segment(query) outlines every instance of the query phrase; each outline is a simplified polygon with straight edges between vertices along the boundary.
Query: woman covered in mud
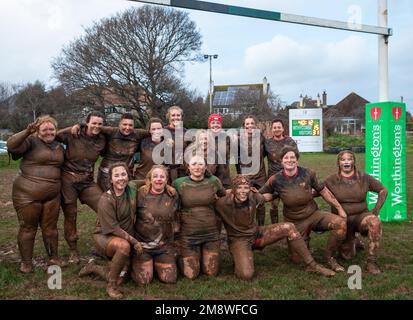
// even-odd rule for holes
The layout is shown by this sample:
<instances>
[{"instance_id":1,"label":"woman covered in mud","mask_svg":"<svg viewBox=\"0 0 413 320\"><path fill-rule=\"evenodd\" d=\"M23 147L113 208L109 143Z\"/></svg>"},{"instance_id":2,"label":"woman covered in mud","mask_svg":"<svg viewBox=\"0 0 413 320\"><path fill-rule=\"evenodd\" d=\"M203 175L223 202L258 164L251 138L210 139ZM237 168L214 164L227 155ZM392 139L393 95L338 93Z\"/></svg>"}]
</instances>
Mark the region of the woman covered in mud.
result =
<instances>
[{"instance_id":1,"label":"woman covered in mud","mask_svg":"<svg viewBox=\"0 0 413 320\"><path fill-rule=\"evenodd\" d=\"M380 210L385 202L388 192L381 182L367 174L357 170L355 165L356 161L355 155L351 150L340 151L337 157L338 172L329 176L325 179L325 184L330 190L343 207L347 214L347 235L345 240L340 249L340 254L343 259L348 260L354 258L356 251L356 232L360 232L362 236L368 236L369 240L367 262L367 271L373 274L377 274L381 272L377 264L377 254L382 233L381 224L379 217ZM368 190L378 194L378 199L374 208L369 212L366 200ZM336 214L336 209L332 207L332 212Z\"/></svg>"},{"instance_id":2,"label":"woman covered in mud","mask_svg":"<svg viewBox=\"0 0 413 320\"><path fill-rule=\"evenodd\" d=\"M271 132L272 136L265 139L264 144L264 157L266 154L268 161L268 178L283 170L280 154L284 147L290 146L294 148L298 151L297 143L290 137L285 135L285 127L284 122L280 119L277 118L272 121L271 128ZM278 211L279 199L274 199L271 205L270 211L271 223L277 223L279 219L278 218Z\"/></svg>"},{"instance_id":3,"label":"woman covered in mud","mask_svg":"<svg viewBox=\"0 0 413 320\"><path fill-rule=\"evenodd\" d=\"M93 236L97 251L102 255L111 259L109 267L99 266L92 263L87 264L80 272L78 276L84 276L90 274L96 274L108 281L107 288L107 292L110 297L116 299L122 298L123 296L119 289L119 285L122 281L121 273L130 263L130 257L133 249L138 256L142 253L142 247L138 240L134 237L134 225L133 218L136 208L136 203L137 191L136 186L133 182L129 183L128 166L124 163L115 163L109 169L109 175L111 178L111 188L102 194L99 201L97 214L98 218L95 232Z\"/></svg>"},{"instance_id":4,"label":"woman covered in mud","mask_svg":"<svg viewBox=\"0 0 413 320\"><path fill-rule=\"evenodd\" d=\"M319 182L314 171L298 165L299 154L296 148L287 145L280 153L280 157L283 170L270 177L266 183L260 190L261 194L270 193L282 200L283 204L284 221L293 223L309 246L310 237L311 231L331 231L325 251L325 259L329 268L336 272L343 272L344 268L335 260L335 254L346 236L346 220L347 216L344 209L323 182ZM338 215L319 209L317 204L313 198L313 189L321 195L325 201L335 208ZM302 259L297 256L289 245L290 253L290 257L293 262L298 262Z\"/></svg>"},{"instance_id":5,"label":"woman covered in mud","mask_svg":"<svg viewBox=\"0 0 413 320\"><path fill-rule=\"evenodd\" d=\"M55 139L57 130L57 123L55 119L47 115L38 118L34 123L29 124L26 129L12 136L7 142L8 149L12 156L13 160L21 159L19 173L13 183L12 196L13 203L20 225L17 238L21 258L20 271L26 273L33 271L32 257L36 233L39 226L40 226L44 243L49 259L46 264L64 266L64 262L58 258L58 231L57 226L60 204L61 180L61 166L64 160L64 149Z\"/></svg>"},{"instance_id":6,"label":"woman covered in mud","mask_svg":"<svg viewBox=\"0 0 413 320\"><path fill-rule=\"evenodd\" d=\"M216 196L220 197L225 196L226 193L219 179L215 176L209 174L206 170L206 163L204 157L197 155L190 158L188 165L189 175L175 180L173 186L179 194L181 203L180 208L180 221L181 225L180 238L180 247L182 259L182 271L185 276L190 279L195 279L199 274L202 267L202 272L209 276L217 276L219 268L219 235L216 216L214 209L214 205L216 200Z\"/></svg>"},{"instance_id":7,"label":"woman covered in mud","mask_svg":"<svg viewBox=\"0 0 413 320\"><path fill-rule=\"evenodd\" d=\"M155 269L160 281L166 283L175 283L177 279L176 253L176 249L174 245L174 232L178 230L178 207L179 197L173 188L167 185L168 177L168 171L166 167L162 165L154 165L147 175L145 181L145 185L139 188L137 199L137 206L135 228L135 236L140 242L143 249L143 254L133 256L132 261L131 275L133 280L140 285L147 285L152 281Z\"/></svg>"},{"instance_id":8,"label":"woman covered in mud","mask_svg":"<svg viewBox=\"0 0 413 320\"><path fill-rule=\"evenodd\" d=\"M317 273L329 277L335 274L333 271L322 266L315 262L302 237L293 224L288 222L272 224L264 226L258 226L255 222L255 216L259 206L272 199L271 194L260 194L253 186L251 180L247 177L242 175L238 175L232 179L232 192L217 200L215 207L217 212L221 217L227 230L229 250L233 258L234 264L234 272L237 277L244 280L251 280L254 274L254 257L253 250L261 250L265 247L286 238L289 247L306 263L307 271Z\"/></svg>"}]
</instances>

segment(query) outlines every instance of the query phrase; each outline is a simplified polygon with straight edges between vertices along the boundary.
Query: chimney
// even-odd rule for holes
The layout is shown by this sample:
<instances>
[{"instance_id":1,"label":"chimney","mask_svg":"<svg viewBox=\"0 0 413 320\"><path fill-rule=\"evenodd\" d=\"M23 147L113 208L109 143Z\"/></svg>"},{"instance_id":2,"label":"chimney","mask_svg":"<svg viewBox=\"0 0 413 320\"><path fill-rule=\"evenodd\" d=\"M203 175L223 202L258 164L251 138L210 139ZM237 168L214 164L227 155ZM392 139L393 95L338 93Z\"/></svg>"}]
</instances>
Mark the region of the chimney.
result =
<instances>
[{"instance_id":1,"label":"chimney","mask_svg":"<svg viewBox=\"0 0 413 320\"><path fill-rule=\"evenodd\" d=\"M326 90L324 90L322 96L322 103L323 107L326 107L327 105L327 95Z\"/></svg>"},{"instance_id":2,"label":"chimney","mask_svg":"<svg viewBox=\"0 0 413 320\"><path fill-rule=\"evenodd\" d=\"M321 106L320 95L318 92L317 97L317 107L319 108Z\"/></svg>"},{"instance_id":3,"label":"chimney","mask_svg":"<svg viewBox=\"0 0 413 320\"><path fill-rule=\"evenodd\" d=\"M266 77L264 77L263 80L263 94L264 96L268 95L268 82Z\"/></svg>"}]
</instances>

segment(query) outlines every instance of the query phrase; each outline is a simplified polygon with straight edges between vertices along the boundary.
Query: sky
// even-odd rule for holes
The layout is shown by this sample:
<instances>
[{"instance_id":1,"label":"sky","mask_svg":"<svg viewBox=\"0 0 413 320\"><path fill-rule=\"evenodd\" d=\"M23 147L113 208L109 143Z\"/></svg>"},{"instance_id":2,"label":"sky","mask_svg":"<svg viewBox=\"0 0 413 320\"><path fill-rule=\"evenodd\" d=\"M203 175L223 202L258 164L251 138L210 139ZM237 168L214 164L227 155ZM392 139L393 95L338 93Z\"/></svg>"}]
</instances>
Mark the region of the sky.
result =
<instances>
[{"instance_id":1,"label":"sky","mask_svg":"<svg viewBox=\"0 0 413 320\"><path fill-rule=\"evenodd\" d=\"M378 35L368 34L227 15L190 10L178 9L188 12L201 34L203 43L201 54L218 54L211 67L214 85L260 83L266 76L274 93L278 95L286 105L299 99L300 94L315 98L325 90L328 96L328 104L335 104L351 92L355 92L371 102L378 102ZM0 0L0 82L21 84L39 80L52 87L57 82L52 76L51 61L61 53L62 48L83 35L84 29L103 18L128 9L145 5L137 2L121 0ZM413 84L410 78L413 73L413 0L388 0L389 17L388 24L394 31L389 40L389 101L399 101L403 95L408 111L413 112ZM223 1L209 0L212 2L342 21L355 21L364 24L377 25L377 0L348 1L314 0L227 0ZM183 80L193 89L206 96L209 85L209 62L186 63Z\"/></svg>"}]
</instances>

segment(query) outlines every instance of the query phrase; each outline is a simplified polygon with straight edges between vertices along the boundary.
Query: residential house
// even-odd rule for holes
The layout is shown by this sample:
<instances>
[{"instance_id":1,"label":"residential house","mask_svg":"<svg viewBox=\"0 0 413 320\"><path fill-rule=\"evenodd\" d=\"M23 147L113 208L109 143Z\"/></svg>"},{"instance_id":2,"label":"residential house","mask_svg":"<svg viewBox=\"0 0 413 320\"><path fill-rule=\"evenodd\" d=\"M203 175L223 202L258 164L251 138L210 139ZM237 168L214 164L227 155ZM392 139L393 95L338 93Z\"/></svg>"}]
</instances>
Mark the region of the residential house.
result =
<instances>
[{"instance_id":1,"label":"residential house","mask_svg":"<svg viewBox=\"0 0 413 320\"><path fill-rule=\"evenodd\" d=\"M223 115L230 115L235 118L244 113L245 108L254 108L262 99L267 100L270 90L270 85L265 76L262 83L252 84L242 84L222 85L214 86L212 106L213 112Z\"/></svg>"}]
</instances>

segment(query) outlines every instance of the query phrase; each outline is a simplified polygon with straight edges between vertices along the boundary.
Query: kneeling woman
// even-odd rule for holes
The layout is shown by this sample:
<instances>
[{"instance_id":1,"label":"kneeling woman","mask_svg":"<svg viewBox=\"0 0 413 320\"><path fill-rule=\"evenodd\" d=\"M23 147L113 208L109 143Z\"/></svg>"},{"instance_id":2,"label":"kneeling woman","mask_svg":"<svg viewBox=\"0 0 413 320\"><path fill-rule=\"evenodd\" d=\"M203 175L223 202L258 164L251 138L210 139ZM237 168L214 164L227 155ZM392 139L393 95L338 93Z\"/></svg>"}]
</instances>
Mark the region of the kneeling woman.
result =
<instances>
[{"instance_id":1,"label":"kneeling woman","mask_svg":"<svg viewBox=\"0 0 413 320\"><path fill-rule=\"evenodd\" d=\"M217 275L219 268L219 235L214 207L216 196L220 197L225 196L226 192L218 178L209 174L206 170L206 164L204 158L200 156L193 156L188 162L189 176L176 179L173 184L179 195L181 200L180 217L181 229L180 233L181 241L182 270L184 275L190 279L194 279L199 275L202 261L202 270L204 274L212 276Z\"/></svg>"},{"instance_id":2,"label":"kneeling woman","mask_svg":"<svg viewBox=\"0 0 413 320\"><path fill-rule=\"evenodd\" d=\"M140 242L143 248L143 255L134 255L132 259L132 270L131 275L134 281L140 285L145 285L151 282L153 278L154 269L156 270L159 280L165 283L175 283L177 278L176 255L176 251L173 244L174 238L174 233L177 229L178 225L177 213L179 197L170 186L167 186L168 176L167 168L162 165L154 165L151 170L147 173L145 180L145 185L139 188L137 202L137 213L135 225L135 233L136 237Z\"/></svg>"},{"instance_id":3,"label":"kneeling woman","mask_svg":"<svg viewBox=\"0 0 413 320\"><path fill-rule=\"evenodd\" d=\"M92 264L88 264L81 270L79 275L82 276L93 273L99 275L108 281L107 290L108 295L112 298L122 298L122 294L118 288L118 279L124 267L130 263L131 247L135 250L137 254L142 254L142 248L138 240L133 237L134 233L134 226L132 217L136 209L136 186L129 184L128 171L126 164L122 163L115 163L109 169L109 176L111 179L111 187L107 192L103 193L99 201L97 213L98 217L96 229L94 236L93 236L96 248L100 254L104 255L111 259L110 268L106 268Z\"/></svg>"}]
</instances>

